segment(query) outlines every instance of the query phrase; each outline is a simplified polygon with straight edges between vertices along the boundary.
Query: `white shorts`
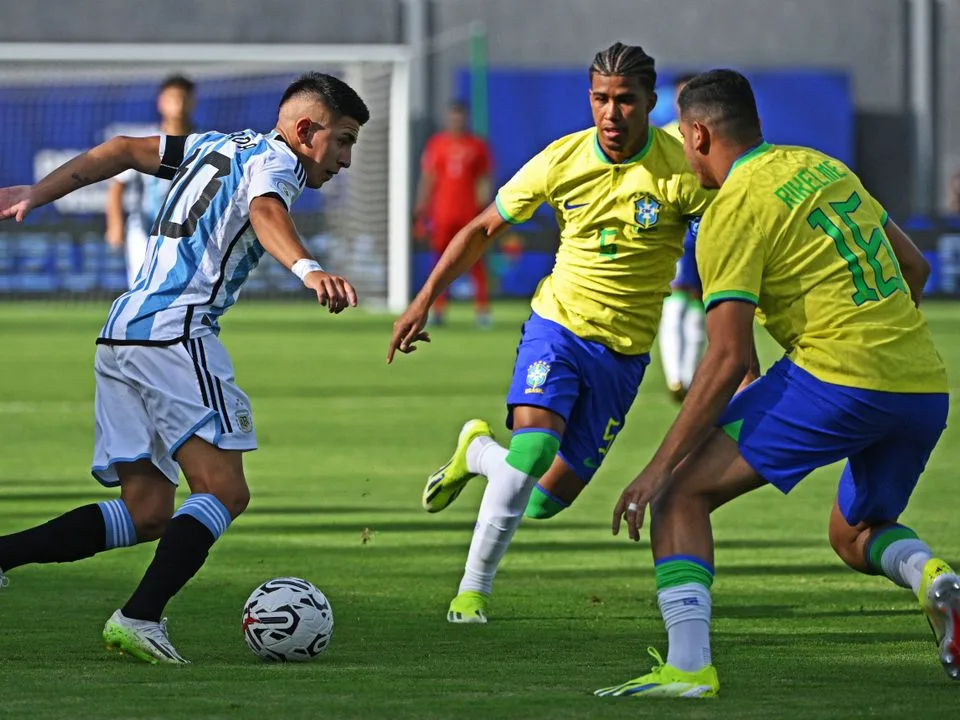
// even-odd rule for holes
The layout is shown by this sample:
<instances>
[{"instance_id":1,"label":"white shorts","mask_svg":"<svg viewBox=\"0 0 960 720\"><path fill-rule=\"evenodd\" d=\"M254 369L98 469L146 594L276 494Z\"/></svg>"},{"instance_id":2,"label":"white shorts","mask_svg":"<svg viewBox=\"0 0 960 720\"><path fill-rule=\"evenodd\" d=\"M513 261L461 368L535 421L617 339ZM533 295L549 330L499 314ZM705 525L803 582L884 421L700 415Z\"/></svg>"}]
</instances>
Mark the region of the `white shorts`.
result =
<instances>
[{"instance_id":1,"label":"white shorts","mask_svg":"<svg viewBox=\"0 0 960 720\"><path fill-rule=\"evenodd\" d=\"M147 249L148 238L139 221L132 214L127 220L127 225L124 249L128 284L129 289L134 286L140 270L144 263Z\"/></svg>"},{"instance_id":2,"label":"white shorts","mask_svg":"<svg viewBox=\"0 0 960 720\"><path fill-rule=\"evenodd\" d=\"M227 351L213 334L169 346L122 346L98 345L95 358L95 443L92 473L104 486L115 486L120 483L114 464L149 458L174 485L178 484L179 468L173 457L182 444L194 435L224 450L255 451L257 443L248 396L235 384L234 370Z\"/></svg>"}]
</instances>

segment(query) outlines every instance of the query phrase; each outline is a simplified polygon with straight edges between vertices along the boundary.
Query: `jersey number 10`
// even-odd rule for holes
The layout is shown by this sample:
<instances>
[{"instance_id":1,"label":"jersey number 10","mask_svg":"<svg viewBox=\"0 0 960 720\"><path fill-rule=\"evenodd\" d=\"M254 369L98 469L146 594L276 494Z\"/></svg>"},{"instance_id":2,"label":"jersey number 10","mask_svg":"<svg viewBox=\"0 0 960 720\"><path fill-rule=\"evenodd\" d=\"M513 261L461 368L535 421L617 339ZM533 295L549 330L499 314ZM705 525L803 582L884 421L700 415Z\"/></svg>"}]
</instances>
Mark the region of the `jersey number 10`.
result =
<instances>
[{"instance_id":1,"label":"jersey number 10","mask_svg":"<svg viewBox=\"0 0 960 720\"><path fill-rule=\"evenodd\" d=\"M172 239L191 237L196 231L198 223L219 191L224 177L230 173L231 161L229 157L216 152L210 152L194 165L191 164L195 158L191 158L184 162L173 179L169 193L164 207L158 216L151 234L163 236ZM204 183L198 194L195 190L190 195L196 198L188 210L182 224L171 220L174 210L180 202L189 187Z\"/></svg>"},{"instance_id":2,"label":"jersey number 10","mask_svg":"<svg viewBox=\"0 0 960 720\"><path fill-rule=\"evenodd\" d=\"M853 244L863 252L864 259L872 271L875 281L872 286L866 275L864 266L839 225L830 219L822 208L817 208L807 216L807 224L814 229L820 229L832 239L837 251L847 263L855 289L852 299L856 305L888 297L896 291L907 292L898 261L883 231L878 227L869 228L869 237L864 237L864 230L851 216L861 205L861 199L855 191L846 201L827 203L852 237ZM885 278L883 265L877 256L882 247L893 266L893 276Z\"/></svg>"}]
</instances>

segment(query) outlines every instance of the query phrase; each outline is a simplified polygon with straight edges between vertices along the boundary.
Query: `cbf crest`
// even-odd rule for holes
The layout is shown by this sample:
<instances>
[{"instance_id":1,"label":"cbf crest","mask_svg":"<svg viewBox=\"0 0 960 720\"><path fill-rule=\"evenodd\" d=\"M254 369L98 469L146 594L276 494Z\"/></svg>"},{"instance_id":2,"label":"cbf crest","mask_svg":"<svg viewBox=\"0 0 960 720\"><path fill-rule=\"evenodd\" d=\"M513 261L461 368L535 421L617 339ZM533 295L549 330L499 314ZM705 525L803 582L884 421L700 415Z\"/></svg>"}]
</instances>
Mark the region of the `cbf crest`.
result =
<instances>
[{"instance_id":1,"label":"cbf crest","mask_svg":"<svg viewBox=\"0 0 960 720\"><path fill-rule=\"evenodd\" d=\"M647 194L641 194L635 202L635 220L640 230L650 229L657 225L661 208L659 201L651 195Z\"/></svg>"},{"instance_id":2,"label":"cbf crest","mask_svg":"<svg viewBox=\"0 0 960 720\"><path fill-rule=\"evenodd\" d=\"M528 366L526 378L527 387L525 391L526 394L543 394L542 388L546 381L550 370L550 364L544 361L536 361Z\"/></svg>"}]
</instances>

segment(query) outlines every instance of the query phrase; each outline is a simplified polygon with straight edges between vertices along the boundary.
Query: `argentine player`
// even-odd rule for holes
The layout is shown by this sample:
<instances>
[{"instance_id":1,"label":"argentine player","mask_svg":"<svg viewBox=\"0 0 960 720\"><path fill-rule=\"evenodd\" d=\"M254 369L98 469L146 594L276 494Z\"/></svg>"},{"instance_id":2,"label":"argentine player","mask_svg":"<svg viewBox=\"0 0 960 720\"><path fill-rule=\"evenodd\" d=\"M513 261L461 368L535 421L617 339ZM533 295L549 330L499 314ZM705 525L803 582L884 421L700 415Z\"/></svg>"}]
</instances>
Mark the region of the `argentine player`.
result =
<instances>
[{"instance_id":1,"label":"argentine player","mask_svg":"<svg viewBox=\"0 0 960 720\"><path fill-rule=\"evenodd\" d=\"M318 188L350 164L352 149L370 113L353 89L334 77L313 72L292 83L281 97L276 128L266 135L250 130L142 138L117 137L75 158L34 185L0 189L0 219L22 220L31 210L129 168L170 179L172 185L151 231L145 267L133 288L115 300L96 344L95 444L92 473L104 486L120 488L120 498L79 507L40 526L0 538L0 587L7 582L3 574L26 563L72 562L102 551L159 539L154 559L128 602L107 621L103 634L107 644L149 663L181 664L187 662L171 644L161 615L167 603L199 570L213 544L247 505L249 498L241 454L258 446L249 400L236 383L230 357L218 339L220 317L235 303L241 287L266 251L293 272L333 314L357 303L354 289L343 278L326 273L302 245L288 210L305 187ZM174 514L174 497L181 469L192 493Z\"/></svg>"},{"instance_id":2,"label":"argentine player","mask_svg":"<svg viewBox=\"0 0 960 720\"><path fill-rule=\"evenodd\" d=\"M830 545L854 571L883 576L916 594L935 634L941 661L951 678L960 678L960 579L911 529L897 523L946 424L949 400L946 372L925 319L917 308L929 270L926 260L851 171L839 161L809 148L767 145L763 140L754 97L747 79L732 70L714 70L690 80L679 98L686 157L704 186L721 189L701 223L697 253L707 309L708 348L681 411L652 460L622 494L613 514L614 535L625 518L631 539L638 540L645 507L651 505L651 537L659 605L668 634L668 656L651 673L596 694L689 697L716 695L720 685L711 660L709 634L714 558L710 513L722 504L768 483L786 494L814 469L846 459L829 523ZM787 353L765 375L734 395L751 360L755 313Z\"/></svg>"},{"instance_id":3,"label":"argentine player","mask_svg":"<svg viewBox=\"0 0 960 720\"><path fill-rule=\"evenodd\" d=\"M170 184L169 180L154 175L139 173L131 168L114 178L108 191L106 209L106 240L109 246L116 249L123 247L126 264L128 287L133 287L145 258L148 239L153 223L159 212ZM192 124L191 116L195 103L195 84L183 75L172 75L163 80L158 90L156 105L161 118L159 135L190 135ZM133 208L128 217L124 218L124 193L129 190L133 195Z\"/></svg>"},{"instance_id":4,"label":"argentine player","mask_svg":"<svg viewBox=\"0 0 960 720\"><path fill-rule=\"evenodd\" d=\"M639 47L618 43L597 54L589 71L589 95L595 127L560 138L534 157L499 190L494 203L458 233L411 306L395 324L388 360L398 351L411 353L422 338L430 306L453 280L472 266L497 234L510 225L528 220L543 202L553 207L560 227L560 245L552 273L542 281L532 302L532 313L524 325L508 396L508 426L514 431L507 448L496 443L488 423L473 419L463 426L453 458L428 479L422 502L430 513L445 509L476 474L488 479L459 592L447 611L449 622L486 622L486 609L496 570L522 517L550 518L571 504L601 465L622 428L649 361L649 354L689 220L704 213L713 193L701 189L685 160L680 142L649 124L648 116L656 101L654 60Z\"/></svg>"}]
</instances>

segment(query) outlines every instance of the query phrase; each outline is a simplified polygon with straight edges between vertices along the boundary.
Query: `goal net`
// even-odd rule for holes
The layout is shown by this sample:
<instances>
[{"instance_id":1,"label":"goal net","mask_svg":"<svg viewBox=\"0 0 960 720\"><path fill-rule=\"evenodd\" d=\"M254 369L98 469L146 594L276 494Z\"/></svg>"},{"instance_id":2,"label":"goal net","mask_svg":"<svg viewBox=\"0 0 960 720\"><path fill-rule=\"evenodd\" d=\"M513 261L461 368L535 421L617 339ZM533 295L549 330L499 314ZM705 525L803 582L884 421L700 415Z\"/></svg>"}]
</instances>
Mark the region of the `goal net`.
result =
<instances>
[{"instance_id":1,"label":"goal net","mask_svg":"<svg viewBox=\"0 0 960 720\"><path fill-rule=\"evenodd\" d=\"M319 71L337 75L355 88L368 105L372 118L362 130L350 170L335 177L320 192L307 190L291 209L303 240L325 268L349 277L366 305L402 309L409 293L409 187L410 179L408 55L404 46L122 45L34 44L0 44L0 186L32 183L74 155L116 134L145 135L158 133L157 90L162 79L174 72L189 76L196 84L195 131L251 129L264 132L274 127L278 100L287 84L305 71ZM109 248L104 239L106 198L110 180L76 192L33 213L24 224L0 224L0 298L9 298L113 297L127 288L123 252ZM299 280L267 256L244 288L244 296L306 298ZM128 192L124 202L130 207L137 200Z\"/></svg>"}]
</instances>

